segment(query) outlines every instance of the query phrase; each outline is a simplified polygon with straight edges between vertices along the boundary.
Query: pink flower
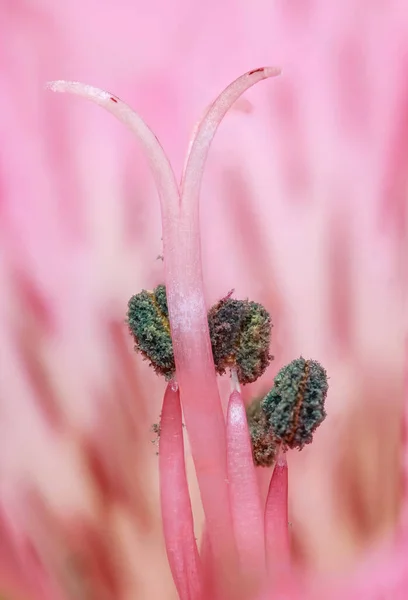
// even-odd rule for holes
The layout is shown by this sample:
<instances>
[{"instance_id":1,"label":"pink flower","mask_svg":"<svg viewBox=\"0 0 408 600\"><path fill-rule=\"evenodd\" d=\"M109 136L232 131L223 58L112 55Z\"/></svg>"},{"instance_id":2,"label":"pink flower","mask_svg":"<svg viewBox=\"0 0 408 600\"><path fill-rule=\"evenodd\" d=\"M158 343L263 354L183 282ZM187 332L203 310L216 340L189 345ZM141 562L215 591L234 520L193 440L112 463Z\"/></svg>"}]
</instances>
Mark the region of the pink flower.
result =
<instances>
[{"instance_id":1,"label":"pink flower","mask_svg":"<svg viewBox=\"0 0 408 600\"><path fill-rule=\"evenodd\" d=\"M274 477L280 496L269 495L266 528L262 517L270 472L253 475L241 401L233 394L226 430L210 358L203 308L233 288L264 303L273 314L275 369L300 353L320 358L331 375L327 422L310 449L289 458L291 542L290 574L273 575L264 594L287 597L405 597L406 543L405 495L399 493L402 447L400 440L404 319L402 296L405 277L405 83L406 21L403 6L346 3L334 8L319 2L244 7L211 5L195 18L201 36L180 36L184 20L194 18L190 3L169 8L153 4L136 23L126 2L96 18L91 0L76 21L75 9L6 7L5 17L2 116L3 148L1 178L3 253L0 269L4 301L2 309L2 410L1 507L4 543L1 578L6 589L35 597L56 597L62 588L69 597L161 597L171 593L167 560L161 543L154 447L150 447L149 425L159 417L159 383L132 354L122 324L127 296L162 279L160 232L151 184L127 139L102 116L79 104L73 108L43 97L43 81L58 76L105 81L152 121L179 172L186 127L224 80L260 60L282 64L285 76L236 104L212 150L202 194L202 245L205 301L200 271L196 213L175 213L175 183L166 186L164 241L171 314L178 347L178 381L206 516L202 557L196 551L187 493L177 391L167 390L168 427L160 454L164 529L171 566L180 593L211 585L233 595L258 586L263 576L256 572L266 535L266 550L284 559L287 542L285 488L277 485L287 467L280 465ZM187 451L186 460L198 539L202 541L200 503ZM249 392L262 394L272 384L272 368ZM226 486L224 475L243 462L247 466ZM137 47L139 66L130 72L130 45ZM197 207L194 182L183 182ZM168 517L172 509L185 515L183 522ZM144 29L149 32L144 46L137 45ZM243 552L245 568L237 569L236 562ZM229 397L221 382L221 397ZM73 41L62 41L68 31ZM244 498L240 480L245 475Z\"/></svg>"},{"instance_id":2,"label":"pink flower","mask_svg":"<svg viewBox=\"0 0 408 600\"><path fill-rule=\"evenodd\" d=\"M56 91L69 91L91 99L113 113L135 133L144 148L152 169L160 195L163 226L163 239L168 308L176 367L177 382L169 383L164 399L160 430L161 507L168 558L179 595L183 600L222 597L255 597L266 586L268 595L288 584L286 594L295 595L297 587L307 594L307 584L292 570L289 546L287 498L287 460L278 459L271 482L265 508L261 506L259 491L254 468L245 408L239 391L233 391L229 400L226 427L216 385L202 281L198 202L201 179L210 144L222 118L243 92L257 81L278 74L277 70L261 68L251 71L231 84L211 106L197 128L189 149L184 172L179 190L169 162L156 138L143 121L115 96L92 87L76 83L54 82L50 88ZM179 388L205 515L205 532L201 557L196 542L185 465Z\"/></svg>"}]
</instances>

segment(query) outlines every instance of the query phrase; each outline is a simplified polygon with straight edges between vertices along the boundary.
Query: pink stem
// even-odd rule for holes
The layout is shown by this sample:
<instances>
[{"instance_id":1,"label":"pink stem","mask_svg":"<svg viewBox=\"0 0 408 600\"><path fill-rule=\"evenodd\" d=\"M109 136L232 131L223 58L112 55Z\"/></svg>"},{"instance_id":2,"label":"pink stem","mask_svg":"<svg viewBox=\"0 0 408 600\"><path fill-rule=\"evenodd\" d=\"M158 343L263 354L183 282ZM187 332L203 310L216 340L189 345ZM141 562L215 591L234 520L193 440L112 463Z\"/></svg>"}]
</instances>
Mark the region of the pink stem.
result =
<instances>
[{"instance_id":1,"label":"pink stem","mask_svg":"<svg viewBox=\"0 0 408 600\"><path fill-rule=\"evenodd\" d=\"M287 570L290 564L290 547L288 527L288 469L285 454L281 452L278 457L272 477L267 498L265 510L265 532L266 554L267 570L270 575L275 576Z\"/></svg>"},{"instance_id":2,"label":"pink stem","mask_svg":"<svg viewBox=\"0 0 408 600\"><path fill-rule=\"evenodd\" d=\"M227 443L228 473L231 507L235 537L241 566L252 578L260 579L265 574L265 550L263 517L258 488L245 409L241 395L238 391L234 391L230 397L227 416Z\"/></svg>"},{"instance_id":3,"label":"pink stem","mask_svg":"<svg viewBox=\"0 0 408 600\"><path fill-rule=\"evenodd\" d=\"M166 548L171 571L181 600L197 600L202 597L200 560L195 539L193 519L185 466L182 420L179 392L173 390L170 383L165 392L162 411L159 450L159 460L161 507Z\"/></svg>"}]
</instances>

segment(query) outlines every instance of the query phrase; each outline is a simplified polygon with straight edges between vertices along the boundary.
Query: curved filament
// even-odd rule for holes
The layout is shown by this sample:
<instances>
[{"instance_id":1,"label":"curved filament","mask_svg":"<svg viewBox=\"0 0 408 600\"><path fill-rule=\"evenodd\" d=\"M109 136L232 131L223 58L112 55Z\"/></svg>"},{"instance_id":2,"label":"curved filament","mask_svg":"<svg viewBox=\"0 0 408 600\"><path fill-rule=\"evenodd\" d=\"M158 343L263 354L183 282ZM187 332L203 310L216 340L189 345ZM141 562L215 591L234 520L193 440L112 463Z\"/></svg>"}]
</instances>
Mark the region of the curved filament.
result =
<instances>
[{"instance_id":1,"label":"curved filament","mask_svg":"<svg viewBox=\"0 0 408 600\"><path fill-rule=\"evenodd\" d=\"M59 80L47 83L47 87L55 92L65 92L80 96L89 100L104 108L124 124L137 138L143 147L156 183L160 197L163 217L167 215L168 211L177 209L179 201L178 186L170 163L158 139L141 117L123 101L108 92L92 86L78 82Z\"/></svg>"},{"instance_id":2,"label":"curved filament","mask_svg":"<svg viewBox=\"0 0 408 600\"><path fill-rule=\"evenodd\" d=\"M263 68L245 74L229 86L210 107L198 127L191 143L182 180L181 207L177 227L169 228L168 235L164 236L168 301L178 379L180 386L181 398L206 519L208 533L215 562L222 571L231 571L225 578L232 579L236 552L232 531L232 522L230 510L227 477L225 425L215 374L209 333L202 274L199 216L198 206L200 186L205 162L212 139L220 122L230 107L244 91L259 81L278 74L278 69ZM216 488L217 498L213 497Z\"/></svg>"},{"instance_id":3,"label":"curved filament","mask_svg":"<svg viewBox=\"0 0 408 600\"><path fill-rule=\"evenodd\" d=\"M195 129L193 137L190 144L181 185L181 202L190 210L197 210L198 202L201 183L204 168L209 149L217 129L227 112L243 93L255 84L263 80L280 74L280 69L271 67L262 67L248 72L237 79L226 88L211 105L201 121Z\"/></svg>"}]
</instances>

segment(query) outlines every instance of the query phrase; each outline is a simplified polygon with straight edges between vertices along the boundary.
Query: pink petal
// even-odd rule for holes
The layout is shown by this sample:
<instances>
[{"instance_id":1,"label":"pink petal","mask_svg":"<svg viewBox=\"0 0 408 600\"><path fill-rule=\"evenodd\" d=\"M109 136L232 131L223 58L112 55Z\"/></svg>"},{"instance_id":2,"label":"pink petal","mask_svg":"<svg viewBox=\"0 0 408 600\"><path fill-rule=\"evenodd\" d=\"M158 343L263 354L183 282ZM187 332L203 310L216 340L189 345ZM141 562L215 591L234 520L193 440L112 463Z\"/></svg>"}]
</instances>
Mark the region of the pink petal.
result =
<instances>
[{"instance_id":1,"label":"pink petal","mask_svg":"<svg viewBox=\"0 0 408 600\"><path fill-rule=\"evenodd\" d=\"M17 529L15 524L11 523L6 512L0 504L0 598L24 598L28 600L62 600L61 592L57 587L52 574L47 569L41 558L36 551L30 540L26 538L24 532Z\"/></svg>"},{"instance_id":2,"label":"pink petal","mask_svg":"<svg viewBox=\"0 0 408 600\"><path fill-rule=\"evenodd\" d=\"M264 572L265 564L265 550L262 509L255 470L245 408L242 399L241 394L235 390L230 397L227 418L227 453L228 473L231 507L235 537L241 566L252 576L260 578Z\"/></svg>"},{"instance_id":3,"label":"pink petal","mask_svg":"<svg viewBox=\"0 0 408 600\"><path fill-rule=\"evenodd\" d=\"M201 597L201 567L195 538L192 512L185 467L182 419L179 392L173 390L170 383L165 391L162 413L159 452L160 485L163 526L167 553L172 574L181 600L195 600Z\"/></svg>"},{"instance_id":4,"label":"pink petal","mask_svg":"<svg viewBox=\"0 0 408 600\"><path fill-rule=\"evenodd\" d=\"M288 526L288 469L285 454L281 452L278 457L272 477L267 498L265 510L265 531L266 553L267 567L269 574L280 574L287 569L290 563L290 548Z\"/></svg>"}]
</instances>

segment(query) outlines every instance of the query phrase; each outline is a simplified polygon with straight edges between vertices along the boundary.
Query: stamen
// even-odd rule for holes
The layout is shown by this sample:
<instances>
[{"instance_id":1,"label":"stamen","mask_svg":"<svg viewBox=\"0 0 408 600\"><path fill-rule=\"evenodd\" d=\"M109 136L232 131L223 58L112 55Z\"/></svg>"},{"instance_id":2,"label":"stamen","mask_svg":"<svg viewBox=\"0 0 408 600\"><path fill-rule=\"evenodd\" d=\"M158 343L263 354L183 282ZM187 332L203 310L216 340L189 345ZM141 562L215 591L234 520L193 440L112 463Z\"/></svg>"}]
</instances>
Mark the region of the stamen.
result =
<instances>
[{"instance_id":1,"label":"stamen","mask_svg":"<svg viewBox=\"0 0 408 600\"><path fill-rule=\"evenodd\" d=\"M233 518L233 523L240 562L243 569L254 586L260 580L264 572L265 556L262 512L256 476L252 458L252 451L245 409L241 394L237 391L233 391L229 400L227 416L227 431L228 473L231 509Z\"/></svg>"},{"instance_id":2,"label":"stamen","mask_svg":"<svg viewBox=\"0 0 408 600\"><path fill-rule=\"evenodd\" d=\"M161 505L166 548L170 566L176 587L181 600L199 600L201 596L202 585L201 574L201 566L194 531L194 525L185 467L182 419L179 395L178 391L173 390L173 386L171 382L167 388L164 399L160 425L159 458Z\"/></svg>"},{"instance_id":3,"label":"stamen","mask_svg":"<svg viewBox=\"0 0 408 600\"><path fill-rule=\"evenodd\" d=\"M281 450L278 456L272 477L268 493L265 510L265 537L267 569L269 574L275 576L281 576L282 572L286 571L290 563L290 545L288 525L288 471L285 453Z\"/></svg>"},{"instance_id":4,"label":"stamen","mask_svg":"<svg viewBox=\"0 0 408 600\"><path fill-rule=\"evenodd\" d=\"M255 84L264 79L277 76L282 72L279 68L265 67L248 72L237 79L226 88L209 108L201 121L196 128L193 139L190 145L182 181L182 204L187 206L188 210L195 211L198 205L200 187L205 164L209 149L217 129L227 112L243 93Z\"/></svg>"},{"instance_id":5,"label":"stamen","mask_svg":"<svg viewBox=\"0 0 408 600\"><path fill-rule=\"evenodd\" d=\"M168 246L170 252L166 253L165 245L166 282L177 373L182 396L183 410L188 431L205 513L209 538L217 569L224 572L223 579L229 584L234 578L235 550L230 536L231 524L227 478L225 425L214 368L204 295L201 256L199 217L199 195L204 168L209 149L215 133L221 121L230 107L246 90L257 82L280 73L277 69L264 68L259 73L247 74L239 78L220 94L200 123L191 143L181 184L181 212L178 226L173 226ZM217 488L217 499L213 497ZM226 589L224 596L229 595Z\"/></svg>"}]
</instances>

